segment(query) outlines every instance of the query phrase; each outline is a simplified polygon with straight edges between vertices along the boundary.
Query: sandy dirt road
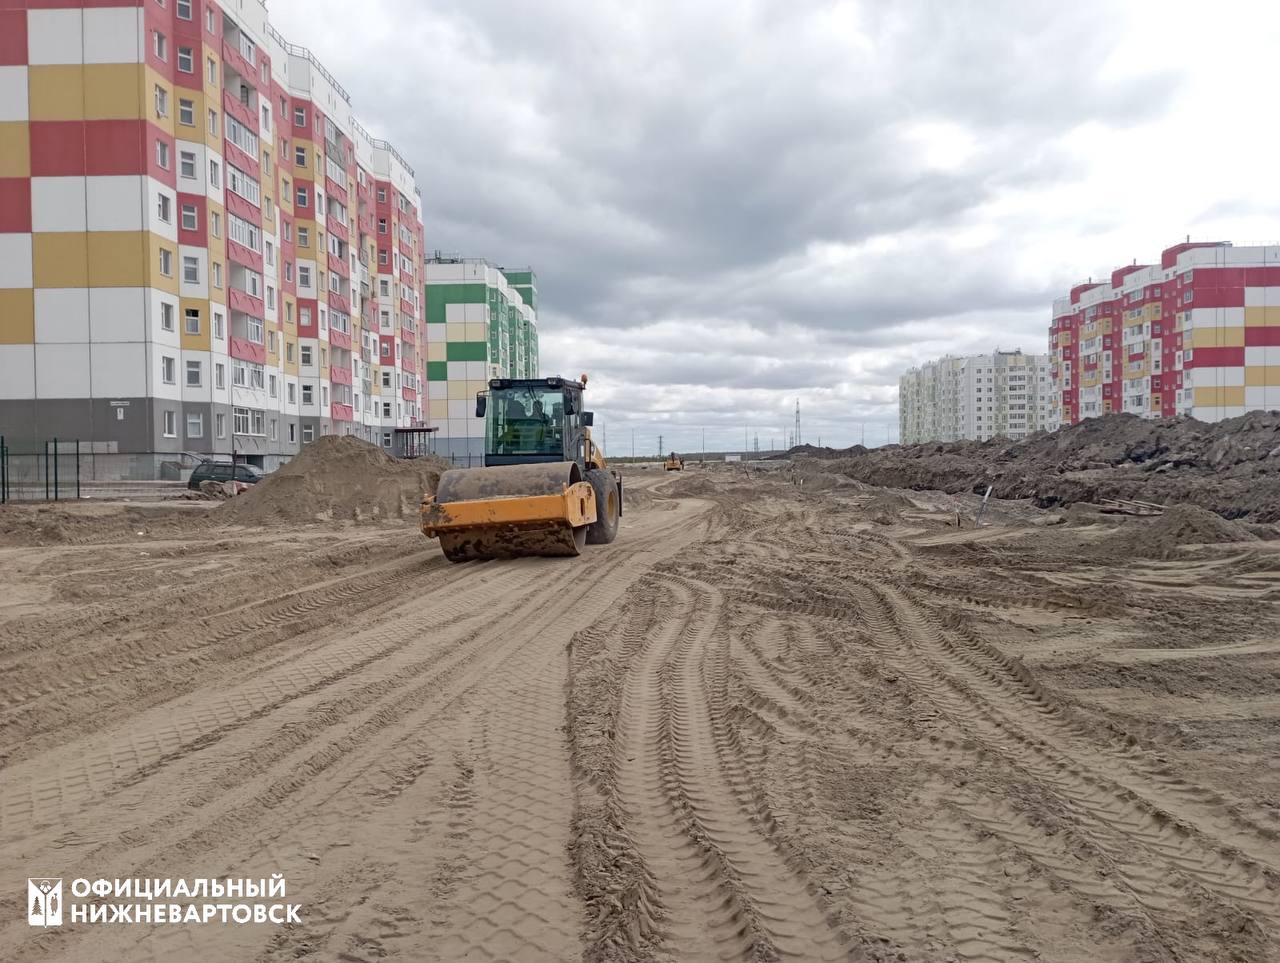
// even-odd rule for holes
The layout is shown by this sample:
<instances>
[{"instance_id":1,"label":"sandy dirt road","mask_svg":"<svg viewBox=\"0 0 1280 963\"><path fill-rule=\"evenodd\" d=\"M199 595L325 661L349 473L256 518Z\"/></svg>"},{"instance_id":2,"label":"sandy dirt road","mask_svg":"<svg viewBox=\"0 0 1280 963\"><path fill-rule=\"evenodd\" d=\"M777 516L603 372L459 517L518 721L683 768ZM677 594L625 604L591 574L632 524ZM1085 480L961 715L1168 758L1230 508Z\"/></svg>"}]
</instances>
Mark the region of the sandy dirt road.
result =
<instances>
[{"instance_id":1,"label":"sandy dirt road","mask_svg":"<svg viewBox=\"0 0 1280 963\"><path fill-rule=\"evenodd\" d=\"M1277 543L1212 546L1167 563L1106 556L1086 566L1081 546L1105 545L1111 530L1094 524L1046 530L1012 509L979 532L946 526L955 500L800 487L785 471L632 472L633 499L617 542L582 558L451 565L419 535L385 526L241 531L181 520L76 544L0 544L10 586L0 607L0 958L134 959L679 960L1274 960L1280 952L1280 657L1273 597L1280 587ZM282 872L304 922L291 925L78 925L43 932L24 923L25 877L265 877Z\"/></svg>"}]
</instances>

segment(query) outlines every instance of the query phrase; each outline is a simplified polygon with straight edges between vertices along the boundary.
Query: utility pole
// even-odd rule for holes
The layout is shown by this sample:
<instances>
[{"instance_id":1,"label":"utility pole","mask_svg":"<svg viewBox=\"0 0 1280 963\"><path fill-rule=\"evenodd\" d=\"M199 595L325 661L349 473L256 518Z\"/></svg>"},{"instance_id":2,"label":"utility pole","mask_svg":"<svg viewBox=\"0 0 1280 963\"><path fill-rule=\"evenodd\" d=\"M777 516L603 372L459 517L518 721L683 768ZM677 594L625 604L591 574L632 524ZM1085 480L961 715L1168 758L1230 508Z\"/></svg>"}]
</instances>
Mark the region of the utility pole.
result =
<instances>
[{"instance_id":1,"label":"utility pole","mask_svg":"<svg viewBox=\"0 0 1280 963\"><path fill-rule=\"evenodd\" d=\"M795 410L794 445L801 445L801 430L800 407L800 400L797 396Z\"/></svg>"},{"instance_id":2,"label":"utility pole","mask_svg":"<svg viewBox=\"0 0 1280 963\"><path fill-rule=\"evenodd\" d=\"M658 440L658 453L660 457L664 450L663 440L663 436L659 433Z\"/></svg>"},{"instance_id":3,"label":"utility pole","mask_svg":"<svg viewBox=\"0 0 1280 963\"><path fill-rule=\"evenodd\" d=\"M634 427L631 431L631 456L634 461L635 455L635 430Z\"/></svg>"},{"instance_id":4,"label":"utility pole","mask_svg":"<svg viewBox=\"0 0 1280 963\"><path fill-rule=\"evenodd\" d=\"M702 440L701 447L701 453L705 456L706 452L705 427L701 429Z\"/></svg>"}]
</instances>

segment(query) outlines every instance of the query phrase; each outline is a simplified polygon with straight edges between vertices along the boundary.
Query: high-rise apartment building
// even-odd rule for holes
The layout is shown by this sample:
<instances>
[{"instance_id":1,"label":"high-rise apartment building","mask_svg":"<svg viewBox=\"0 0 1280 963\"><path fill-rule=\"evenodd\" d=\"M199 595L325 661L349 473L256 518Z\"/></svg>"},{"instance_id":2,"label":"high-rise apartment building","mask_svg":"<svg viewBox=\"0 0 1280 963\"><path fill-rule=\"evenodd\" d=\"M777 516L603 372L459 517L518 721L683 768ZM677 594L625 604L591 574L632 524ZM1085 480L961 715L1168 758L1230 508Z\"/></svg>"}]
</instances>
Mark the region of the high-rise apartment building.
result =
<instances>
[{"instance_id":1,"label":"high-rise apartment building","mask_svg":"<svg viewBox=\"0 0 1280 963\"><path fill-rule=\"evenodd\" d=\"M390 431L421 419L424 370L420 349L422 232L421 204L412 169L388 143L372 138L356 120L348 94L307 49L287 43L269 24L262 0L220 6L207 0L51 0L0 11L0 432L14 442L77 438L88 451L132 454L127 471L146 478L176 452L237 453L270 469L322 433L354 434L390 444Z\"/></svg>"},{"instance_id":2,"label":"high-rise apartment building","mask_svg":"<svg viewBox=\"0 0 1280 963\"><path fill-rule=\"evenodd\" d=\"M427 367L427 423L438 431L434 444L439 454L458 459L483 455L484 421L475 417L475 397L493 377L539 377L536 274L530 269L506 270L481 259L437 256L426 260L425 298Z\"/></svg>"},{"instance_id":3,"label":"high-rise apartment building","mask_svg":"<svg viewBox=\"0 0 1280 963\"><path fill-rule=\"evenodd\" d=\"M935 441L984 440L993 437L1022 438L1037 430L1054 430L1051 412L1050 358L1046 355L1027 355L1019 351L997 351L987 355L942 358L913 368L901 376L899 387L900 440L905 444Z\"/></svg>"},{"instance_id":4,"label":"high-rise apartment building","mask_svg":"<svg viewBox=\"0 0 1280 963\"><path fill-rule=\"evenodd\" d=\"M1240 415L1251 409L1280 409L1280 246L1235 246L1226 242L1186 243L1163 250L1159 264L1134 264L1116 269L1106 280L1081 282L1054 303L1049 338L1053 362L1054 405L1063 425L1111 412L1127 412L1150 418L1190 415L1207 422Z\"/></svg>"}]
</instances>

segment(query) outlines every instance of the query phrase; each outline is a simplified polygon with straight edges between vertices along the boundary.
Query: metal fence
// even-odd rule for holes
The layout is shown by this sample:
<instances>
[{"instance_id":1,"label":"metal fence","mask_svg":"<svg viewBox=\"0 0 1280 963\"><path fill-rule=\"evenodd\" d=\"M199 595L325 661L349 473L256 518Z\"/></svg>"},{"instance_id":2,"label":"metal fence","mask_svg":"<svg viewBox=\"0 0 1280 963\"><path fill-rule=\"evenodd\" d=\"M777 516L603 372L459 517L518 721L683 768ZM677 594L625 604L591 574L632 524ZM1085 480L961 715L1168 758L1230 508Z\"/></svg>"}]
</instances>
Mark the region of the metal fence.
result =
<instances>
[{"instance_id":1,"label":"metal fence","mask_svg":"<svg viewBox=\"0 0 1280 963\"><path fill-rule=\"evenodd\" d=\"M80 445L78 441L47 440L37 450L15 451L0 435L0 503L23 500L32 501L76 500L81 497L82 470Z\"/></svg>"}]
</instances>

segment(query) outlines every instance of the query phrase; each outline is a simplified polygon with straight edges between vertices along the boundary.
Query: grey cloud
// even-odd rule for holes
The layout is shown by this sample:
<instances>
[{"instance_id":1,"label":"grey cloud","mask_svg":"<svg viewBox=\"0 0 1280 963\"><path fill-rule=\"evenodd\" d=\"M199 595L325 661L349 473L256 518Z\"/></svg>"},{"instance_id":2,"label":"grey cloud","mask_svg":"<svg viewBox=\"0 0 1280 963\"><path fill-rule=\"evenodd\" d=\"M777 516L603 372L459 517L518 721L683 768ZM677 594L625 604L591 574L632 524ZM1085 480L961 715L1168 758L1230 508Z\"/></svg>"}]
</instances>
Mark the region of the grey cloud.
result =
<instances>
[{"instance_id":1,"label":"grey cloud","mask_svg":"<svg viewBox=\"0 0 1280 963\"><path fill-rule=\"evenodd\" d=\"M1037 226L1028 219L1002 220L997 241L963 250L944 243L949 234L984 222L988 207L1010 192L1050 189L1082 176L1069 133L1084 124L1123 128L1160 117L1176 92L1176 82L1163 70L1114 81L1100 68L1119 43L1114 5L1097 0L1069 5L1013 0L920 0L890 4L799 2L512 3L508 0L370 0L358 21L336 0L274 0L271 14L291 40L309 45L346 85L367 125L391 139L415 166L426 209L427 247L533 266L539 274L548 367L576 369L585 354L608 384L610 411L652 411L653 384L708 385L718 390L716 417L775 417L805 391L838 432L851 396L870 399L859 379L873 379L881 400L858 402L864 415L890 419L897 366L916 360L904 336L945 349L949 329L964 343L1017 336L1027 348L1041 349L1050 300L1073 275L1019 278L1008 271L1011 240ZM910 130L921 123L946 124L975 145L967 156L924 157ZM653 339L653 325L681 319L715 321L711 343ZM840 358L858 352L890 359L854 374ZM815 266L823 245L840 246L842 258L825 271ZM767 353L750 342L755 336L775 339Z\"/></svg>"}]
</instances>

